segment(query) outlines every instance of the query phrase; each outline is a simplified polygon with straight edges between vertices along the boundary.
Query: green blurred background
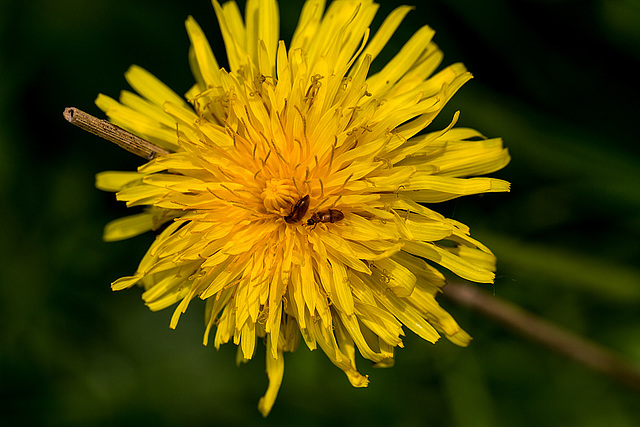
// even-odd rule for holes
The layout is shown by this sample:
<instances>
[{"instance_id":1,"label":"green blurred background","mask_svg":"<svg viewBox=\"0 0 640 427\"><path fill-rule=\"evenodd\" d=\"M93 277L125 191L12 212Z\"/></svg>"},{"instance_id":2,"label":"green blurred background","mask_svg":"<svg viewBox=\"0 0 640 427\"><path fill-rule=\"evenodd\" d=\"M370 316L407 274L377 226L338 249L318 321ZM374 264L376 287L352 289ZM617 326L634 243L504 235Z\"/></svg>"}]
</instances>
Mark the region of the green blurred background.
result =
<instances>
[{"instance_id":1,"label":"green blurred background","mask_svg":"<svg viewBox=\"0 0 640 427\"><path fill-rule=\"evenodd\" d=\"M0 425L302 425L417 425L498 426L503 425L640 426L640 394L524 340L483 317L443 302L475 339L467 350L443 341L431 346L409 332L393 369L375 370L360 358L359 367L372 379L368 389L354 389L320 351L299 350L286 358L284 382L272 414L264 421L255 407L267 384L262 348L249 365L235 367L235 346L227 345L218 352L202 345L203 305L193 304L175 331L168 329L171 310L153 314L141 303L139 288L113 293L109 282L132 272L153 238L150 234L120 243L101 242L103 224L127 213L123 205L93 187L94 175L103 170L133 170L142 160L63 121L63 107L73 106L102 117L92 102L100 91L114 97L127 86L122 74L132 63L145 67L181 94L193 83L186 59L188 42L183 22L190 13L202 25L224 64L217 22L208 0L175 2L107 0L61 0L5 1L0 2L0 188L2 199L0 290ZM640 56L640 2L633 0L520 0L454 1L430 0L408 16L386 58L424 23L433 27L447 64L463 61L476 77L455 96L441 116L441 127L460 108L462 125L475 127L489 136L502 136L514 156L509 167L493 175L512 181L512 193L469 197L441 205L439 211L469 225L474 235L493 249L500 260L497 283L484 288L612 349L636 365L640 365L640 143L637 136ZM282 38L290 40L301 5L281 2ZM392 1L383 1L375 25L394 8Z\"/></svg>"}]
</instances>

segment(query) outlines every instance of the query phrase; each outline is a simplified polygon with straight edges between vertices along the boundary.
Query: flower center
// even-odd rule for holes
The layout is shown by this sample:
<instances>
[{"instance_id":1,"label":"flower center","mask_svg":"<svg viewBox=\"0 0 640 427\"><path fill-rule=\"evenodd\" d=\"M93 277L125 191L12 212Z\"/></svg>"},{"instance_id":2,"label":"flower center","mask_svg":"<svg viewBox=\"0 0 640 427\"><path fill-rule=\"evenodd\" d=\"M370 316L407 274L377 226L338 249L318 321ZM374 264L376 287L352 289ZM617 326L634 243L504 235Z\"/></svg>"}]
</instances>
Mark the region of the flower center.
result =
<instances>
[{"instance_id":1,"label":"flower center","mask_svg":"<svg viewBox=\"0 0 640 427\"><path fill-rule=\"evenodd\" d=\"M281 215L288 212L296 201L298 195L295 187L291 179L279 179L273 178L265 182L265 187L261 194L263 201L263 203L267 211Z\"/></svg>"}]
</instances>

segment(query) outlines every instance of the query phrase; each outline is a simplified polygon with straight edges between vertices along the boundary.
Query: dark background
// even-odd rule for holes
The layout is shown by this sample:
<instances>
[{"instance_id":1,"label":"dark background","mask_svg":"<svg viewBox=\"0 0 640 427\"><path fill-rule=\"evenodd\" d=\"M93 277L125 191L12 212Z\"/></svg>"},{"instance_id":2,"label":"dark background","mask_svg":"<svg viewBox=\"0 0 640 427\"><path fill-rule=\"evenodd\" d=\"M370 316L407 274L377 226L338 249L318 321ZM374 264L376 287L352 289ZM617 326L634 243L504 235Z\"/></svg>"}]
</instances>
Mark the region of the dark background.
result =
<instances>
[{"instance_id":1,"label":"dark background","mask_svg":"<svg viewBox=\"0 0 640 427\"><path fill-rule=\"evenodd\" d=\"M104 224L129 212L110 195L93 188L94 174L104 170L133 170L142 160L63 121L62 110L70 105L102 117L92 100L101 92L114 97L127 86L122 73L133 63L146 68L181 94L193 84L187 61L188 41L183 21L191 13L206 32L222 65L225 61L214 12L209 1L40 0L0 2L0 231L0 425L90 425L146 424L165 425L421 425L496 426L500 425L631 426L640 424L640 394L524 340L483 317L443 302L475 340L467 350L444 341L432 346L409 332L393 369L377 370L360 358L359 366L372 380L368 389L354 389L321 351L300 350L287 356L284 381L272 414L264 421L255 407L267 384L262 348L250 364L235 368L235 346L227 345L218 352L202 345L203 307L193 303L175 332L167 327L172 310L152 314L141 302L139 288L113 293L109 282L133 272L153 237L149 234L115 244L100 241ZM500 259L496 285L483 288L612 349L636 365L640 364L640 147L636 129L639 120L640 2L632 0L570 1L537 0L430 1L410 14L386 52L388 59L423 23L433 27L447 65L462 60L476 77L455 96L432 129L447 123L456 109L462 110L460 125L475 127L490 137L502 136L514 157L509 167L493 175L512 182L512 193L468 197L439 206L441 212L470 226L474 236L491 247ZM301 5L281 2L282 38L290 40ZM393 9L392 1L383 1L374 28Z\"/></svg>"}]
</instances>

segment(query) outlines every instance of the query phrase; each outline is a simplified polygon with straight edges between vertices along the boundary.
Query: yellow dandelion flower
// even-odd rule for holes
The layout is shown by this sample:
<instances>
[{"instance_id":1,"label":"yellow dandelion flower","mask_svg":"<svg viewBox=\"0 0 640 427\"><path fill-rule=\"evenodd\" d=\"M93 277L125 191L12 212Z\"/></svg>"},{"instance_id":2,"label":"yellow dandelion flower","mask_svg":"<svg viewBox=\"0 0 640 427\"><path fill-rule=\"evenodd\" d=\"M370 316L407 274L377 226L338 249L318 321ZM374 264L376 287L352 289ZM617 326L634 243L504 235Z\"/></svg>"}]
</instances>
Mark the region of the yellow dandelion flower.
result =
<instances>
[{"instance_id":1,"label":"yellow dandelion flower","mask_svg":"<svg viewBox=\"0 0 640 427\"><path fill-rule=\"evenodd\" d=\"M145 289L142 298L152 311L177 304L170 325L173 329L193 298L206 300L205 346L213 330L215 348L230 341L238 346L238 363L253 358L259 338L266 344L268 388L258 407L265 416L273 406L284 372L283 352L296 350L301 337L310 349L320 348L356 387L366 387L369 379L356 369L355 351L380 366L390 365L406 328L432 343L442 334L458 345L466 345L471 339L434 299L446 282L438 266L474 282L491 283L496 259L485 246L470 237L468 227L431 210L427 205L470 194L509 191L507 181L477 176L495 171L508 164L509 156L500 139L487 139L475 130L454 127L458 114L445 129L423 132L457 90L472 76L459 62L436 72L443 55L433 41L434 31L426 26L418 30L382 70L371 75L370 66L412 7L395 8L372 37L369 29L378 6L370 0L335 0L326 9L324 0L307 0L289 47L279 39L279 14L276 0L248 0L244 20L235 2L213 3L223 37L230 70L221 69L202 30L191 16L185 22L191 45L189 57L196 84L186 93L186 101L145 70L133 65L125 77L136 93L122 91L119 102L102 94L95 101L112 122L169 151L141 166L137 172L103 172L96 177L98 188L116 193L116 198L130 206L145 206L145 212L111 222L105 229L105 240L125 239L152 229L160 231L134 274L115 281L111 287L117 291L139 284Z\"/></svg>"}]
</instances>

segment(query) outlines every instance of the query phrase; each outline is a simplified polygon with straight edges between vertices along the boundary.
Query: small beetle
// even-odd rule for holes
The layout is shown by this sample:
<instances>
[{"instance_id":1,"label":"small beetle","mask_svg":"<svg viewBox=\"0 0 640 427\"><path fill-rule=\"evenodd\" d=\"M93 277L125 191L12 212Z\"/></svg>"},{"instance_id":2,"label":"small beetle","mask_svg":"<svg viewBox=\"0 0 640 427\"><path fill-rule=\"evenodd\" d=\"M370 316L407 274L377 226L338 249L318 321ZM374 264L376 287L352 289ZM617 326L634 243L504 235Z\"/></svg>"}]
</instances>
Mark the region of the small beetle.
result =
<instances>
[{"instance_id":1,"label":"small beetle","mask_svg":"<svg viewBox=\"0 0 640 427\"><path fill-rule=\"evenodd\" d=\"M340 210L332 209L327 209L329 210L316 212L312 214L311 218L307 221L307 225L310 226L315 225L319 223L334 223L339 221L344 218L344 214Z\"/></svg>"},{"instance_id":2,"label":"small beetle","mask_svg":"<svg viewBox=\"0 0 640 427\"><path fill-rule=\"evenodd\" d=\"M310 201L309 195L306 195L297 201L289 215L284 218L285 222L292 224L296 223L302 219L306 214L308 210Z\"/></svg>"}]
</instances>

